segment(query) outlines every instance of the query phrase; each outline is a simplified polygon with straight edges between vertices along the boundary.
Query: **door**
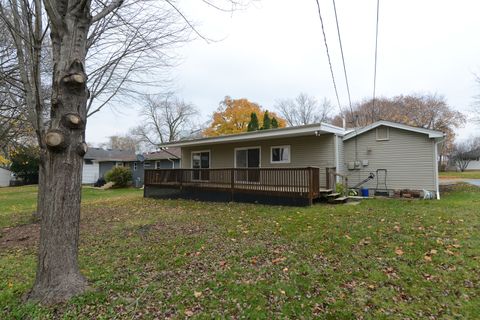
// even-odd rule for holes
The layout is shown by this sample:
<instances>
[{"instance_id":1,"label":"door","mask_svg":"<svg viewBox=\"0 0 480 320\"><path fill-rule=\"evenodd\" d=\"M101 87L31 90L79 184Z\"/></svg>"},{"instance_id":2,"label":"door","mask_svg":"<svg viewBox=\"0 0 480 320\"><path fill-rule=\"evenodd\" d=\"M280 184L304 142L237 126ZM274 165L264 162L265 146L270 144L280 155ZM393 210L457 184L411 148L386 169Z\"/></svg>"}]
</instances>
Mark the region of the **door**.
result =
<instances>
[{"instance_id":1,"label":"door","mask_svg":"<svg viewBox=\"0 0 480 320\"><path fill-rule=\"evenodd\" d=\"M236 181L245 182L260 182L260 172L258 169L260 166L260 148L256 147L257 148L243 148L235 150L235 167L240 168L253 169L251 170L240 170L236 171Z\"/></svg>"},{"instance_id":2,"label":"door","mask_svg":"<svg viewBox=\"0 0 480 320\"><path fill-rule=\"evenodd\" d=\"M192 168L195 169L209 169L210 167L210 152L208 151L202 151L198 152L192 152ZM209 171L207 170L194 170L193 173L192 180L205 181L209 180Z\"/></svg>"},{"instance_id":3,"label":"door","mask_svg":"<svg viewBox=\"0 0 480 320\"><path fill-rule=\"evenodd\" d=\"M82 175L82 183L85 184L92 184L96 182L99 177L99 164L98 162L94 162L88 159L84 159L84 163Z\"/></svg>"}]
</instances>

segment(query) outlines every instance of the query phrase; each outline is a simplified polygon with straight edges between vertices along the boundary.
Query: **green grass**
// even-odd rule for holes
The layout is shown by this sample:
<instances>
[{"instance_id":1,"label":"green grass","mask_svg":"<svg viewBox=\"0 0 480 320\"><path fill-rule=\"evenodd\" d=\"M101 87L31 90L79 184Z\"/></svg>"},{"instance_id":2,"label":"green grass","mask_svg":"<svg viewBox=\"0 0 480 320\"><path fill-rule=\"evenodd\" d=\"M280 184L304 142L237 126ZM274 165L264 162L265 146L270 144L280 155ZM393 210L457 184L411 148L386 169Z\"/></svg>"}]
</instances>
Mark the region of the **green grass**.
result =
<instances>
[{"instance_id":1,"label":"green grass","mask_svg":"<svg viewBox=\"0 0 480 320\"><path fill-rule=\"evenodd\" d=\"M439 173L439 177L445 179L480 179L480 171L466 171L464 172L441 172Z\"/></svg>"},{"instance_id":2,"label":"green grass","mask_svg":"<svg viewBox=\"0 0 480 320\"><path fill-rule=\"evenodd\" d=\"M475 319L480 309L480 192L478 188L461 185L444 194L441 201L405 200L367 200L357 206L341 205L317 205L307 208L144 199L136 190L114 190L108 195L93 191L82 212L80 259L81 269L95 290L58 307L43 307L21 303L21 297L32 285L35 268L35 246L13 246L0 250L0 319L101 319L230 318L267 319L279 318L370 319ZM18 220L11 218L17 211L8 211L0 216L0 224L5 225ZM26 197L33 190L25 189Z\"/></svg>"},{"instance_id":3,"label":"green grass","mask_svg":"<svg viewBox=\"0 0 480 320\"><path fill-rule=\"evenodd\" d=\"M36 210L37 194L37 186L24 186L20 187L0 188L0 228L3 227L12 226L31 222L32 214ZM108 199L120 199L124 197L137 197L142 195L142 191L137 189L119 189L101 190L90 187L84 187L82 190L82 200L84 205L90 204L96 201Z\"/></svg>"}]
</instances>

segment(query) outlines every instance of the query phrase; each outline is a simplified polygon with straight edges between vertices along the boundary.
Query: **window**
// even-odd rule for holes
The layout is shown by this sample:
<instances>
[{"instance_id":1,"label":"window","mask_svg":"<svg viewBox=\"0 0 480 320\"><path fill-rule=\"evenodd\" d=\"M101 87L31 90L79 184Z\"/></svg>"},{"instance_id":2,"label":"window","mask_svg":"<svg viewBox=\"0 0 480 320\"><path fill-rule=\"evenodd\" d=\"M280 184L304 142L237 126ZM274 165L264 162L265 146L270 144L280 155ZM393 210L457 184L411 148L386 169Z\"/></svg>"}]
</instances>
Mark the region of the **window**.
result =
<instances>
[{"instance_id":1,"label":"window","mask_svg":"<svg viewBox=\"0 0 480 320\"><path fill-rule=\"evenodd\" d=\"M379 141L384 141L389 140L389 128L385 126L381 126L376 129L376 140Z\"/></svg>"},{"instance_id":2,"label":"window","mask_svg":"<svg viewBox=\"0 0 480 320\"><path fill-rule=\"evenodd\" d=\"M290 146L288 145L286 146L275 146L271 147L271 163L290 163Z\"/></svg>"},{"instance_id":3,"label":"window","mask_svg":"<svg viewBox=\"0 0 480 320\"><path fill-rule=\"evenodd\" d=\"M84 163L87 165L92 165L93 163L94 162L90 159L84 159Z\"/></svg>"},{"instance_id":4,"label":"window","mask_svg":"<svg viewBox=\"0 0 480 320\"><path fill-rule=\"evenodd\" d=\"M168 160L160 160L155 162L155 168L158 169L169 169L173 168L173 164L172 161Z\"/></svg>"},{"instance_id":5,"label":"window","mask_svg":"<svg viewBox=\"0 0 480 320\"><path fill-rule=\"evenodd\" d=\"M122 162L116 162L115 166L118 167L123 167L124 165L124 163Z\"/></svg>"},{"instance_id":6,"label":"window","mask_svg":"<svg viewBox=\"0 0 480 320\"><path fill-rule=\"evenodd\" d=\"M210 167L210 151L194 151L196 152L192 152L192 169L209 169ZM192 179L195 180L209 180L209 171L207 170L195 170L193 173Z\"/></svg>"},{"instance_id":7,"label":"window","mask_svg":"<svg viewBox=\"0 0 480 320\"><path fill-rule=\"evenodd\" d=\"M136 171L137 171L137 162L134 162L133 165L133 170Z\"/></svg>"}]
</instances>

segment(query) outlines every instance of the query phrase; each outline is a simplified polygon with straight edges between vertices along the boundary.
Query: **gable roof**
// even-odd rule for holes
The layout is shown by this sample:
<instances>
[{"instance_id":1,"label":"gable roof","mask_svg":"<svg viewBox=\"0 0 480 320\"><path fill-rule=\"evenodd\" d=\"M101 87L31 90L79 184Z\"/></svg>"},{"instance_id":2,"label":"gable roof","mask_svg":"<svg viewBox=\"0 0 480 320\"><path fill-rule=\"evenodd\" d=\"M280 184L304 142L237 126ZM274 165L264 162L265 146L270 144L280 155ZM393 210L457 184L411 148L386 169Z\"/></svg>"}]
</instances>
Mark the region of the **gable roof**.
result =
<instances>
[{"instance_id":1,"label":"gable roof","mask_svg":"<svg viewBox=\"0 0 480 320\"><path fill-rule=\"evenodd\" d=\"M417 127L407 125L399 123L383 120L372 123L373 124L354 130L350 130L343 138L344 141L348 140L354 137L362 134L376 128L380 126L385 126L414 132L428 135L428 137L434 139L439 138L443 138L445 134L443 132L434 130Z\"/></svg>"},{"instance_id":2,"label":"gable roof","mask_svg":"<svg viewBox=\"0 0 480 320\"><path fill-rule=\"evenodd\" d=\"M87 159L96 160L100 162L107 161L136 161L136 155L134 151L127 150L113 149L93 148L89 148L83 159Z\"/></svg>"},{"instance_id":3,"label":"gable roof","mask_svg":"<svg viewBox=\"0 0 480 320\"><path fill-rule=\"evenodd\" d=\"M161 150L144 154L145 161L146 160L153 160L174 159L180 159L181 155L181 151L180 148L176 148L175 147L171 148L168 148L168 150Z\"/></svg>"},{"instance_id":4,"label":"gable roof","mask_svg":"<svg viewBox=\"0 0 480 320\"><path fill-rule=\"evenodd\" d=\"M327 123L317 123L315 124L305 125L274 129L253 131L254 132L247 132L214 137L203 138L167 143L159 145L161 147L178 147L195 146L224 143L250 141L277 138L326 134L336 134L342 136L344 135L345 131L344 129Z\"/></svg>"}]
</instances>

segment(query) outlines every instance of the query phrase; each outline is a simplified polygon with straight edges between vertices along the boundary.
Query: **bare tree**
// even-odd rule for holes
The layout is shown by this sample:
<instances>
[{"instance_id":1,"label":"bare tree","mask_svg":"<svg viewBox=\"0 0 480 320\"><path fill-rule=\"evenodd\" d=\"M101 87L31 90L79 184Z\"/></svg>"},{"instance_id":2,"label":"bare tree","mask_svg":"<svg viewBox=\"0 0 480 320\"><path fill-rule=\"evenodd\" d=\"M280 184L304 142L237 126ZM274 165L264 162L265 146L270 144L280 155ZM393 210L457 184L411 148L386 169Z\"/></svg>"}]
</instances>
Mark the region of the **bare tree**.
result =
<instances>
[{"instance_id":1,"label":"bare tree","mask_svg":"<svg viewBox=\"0 0 480 320\"><path fill-rule=\"evenodd\" d=\"M161 143L175 141L190 135L195 131L194 117L199 115L197 108L193 105L182 100L170 93L165 95L145 95L143 100L144 102L141 112L143 124L136 129L137 136L143 141L153 146L155 146Z\"/></svg>"},{"instance_id":2,"label":"bare tree","mask_svg":"<svg viewBox=\"0 0 480 320\"><path fill-rule=\"evenodd\" d=\"M125 94L136 91L134 85L151 77L159 63L164 66L170 55L163 50L186 40L182 35L187 30L197 31L171 0L156 2L144 0L113 0L105 2L100 0L0 0L0 18L13 43L14 53L12 63L18 66L17 73L2 73L1 79L16 87L22 92L25 108L25 116L34 128L41 151L40 168L38 210L41 216L41 226L36 279L28 299L49 304L64 301L77 294L84 292L88 286L78 267L81 179L83 157L87 150L87 145L84 140L87 115L95 113L121 92ZM51 73L51 99L47 102L44 98L46 73ZM240 1L223 0L233 6ZM50 61L49 65L43 68L43 60ZM98 61L89 65L88 57ZM207 4L223 9L217 5L204 0ZM100 104L88 103L96 99ZM141 67L140 61L146 63Z\"/></svg>"},{"instance_id":3,"label":"bare tree","mask_svg":"<svg viewBox=\"0 0 480 320\"><path fill-rule=\"evenodd\" d=\"M320 104L315 98L301 92L295 99L286 99L278 101L275 107L281 116L286 119L289 126L303 125L323 122L328 119L333 109L331 104L325 97Z\"/></svg>"},{"instance_id":4,"label":"bare tree","mask_svg":"<svg viewBox=\"0 0 480 320\"><path fill-rule=\"evenodd\" d=\"M480 94L479 94L474 97L473 113L473 117L474 116L472 120L476 123L480 125ZM477 75L475 75L475 80L478 86L480 87L480 77L477 73Z\"/></svg>"},{"instance_id":5,"label":"bare tree","mask_svg":"<svg viewBox=\"0 0 480 320\"><path fill-rule=\"evenodd\" d=\"M450 154L455 140L455 129L459 127L465 123L465 116L460 112L455 110L449 105L444 97L434 94L416 94L414 95L402 95L391 98L377 98L374 104L372 100L366 100L355 105L353 110L344 112L342 115L337 115L333 120L333 124L341 126L344 118L350 127L362 127L380 120L386 120L423 128L441 131L446 134L440 155L439 164L444 156Z\"/></svg>"},{"instance_id":6,"label":"bare tree","mask_svg":"<svg viewBox=\"0 0 480 320\"><path fill-rule=\"evenodd\" d=\"M480 137L475 138L471 138L465 141L454 144L452 152L450 158L452 162L456 165L461 172L466 170L470 162L479 158L480 156Z\"/></svg>"},{"instance_id":7,"label":"bare tree","mask_svg":"<svg viewBox=\"0 0 480 320\"><path fill-rule=\"evenodd\" d=\"M123 135L115 135L111 136L108 138L108 142L100 144L99 146L103 148L111 149L126 150L137 152L140 151L141 148L139 139L135 136L131 134L127 134Z\"/></svg>"}]
</instances>

